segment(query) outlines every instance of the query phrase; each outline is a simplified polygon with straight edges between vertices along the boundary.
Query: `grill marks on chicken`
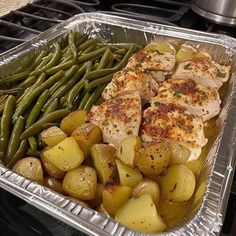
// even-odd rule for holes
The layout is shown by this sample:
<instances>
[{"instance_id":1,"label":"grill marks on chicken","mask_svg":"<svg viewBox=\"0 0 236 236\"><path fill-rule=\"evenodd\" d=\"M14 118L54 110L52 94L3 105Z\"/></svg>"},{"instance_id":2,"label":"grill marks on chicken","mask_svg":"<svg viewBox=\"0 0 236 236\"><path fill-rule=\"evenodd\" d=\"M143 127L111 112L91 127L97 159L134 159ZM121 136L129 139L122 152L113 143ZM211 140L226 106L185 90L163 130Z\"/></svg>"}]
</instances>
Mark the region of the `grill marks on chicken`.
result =
<instances>
[{"instance_id":1,"label":"grill marks on chicken","mask_svg":"<svg viewBox=\"0 0 236 236\"><path fill-rule=\"evenodd\" d=\"M188 79L184 80L178 79L171 79L166 81L160 85L157 94L157 96L152 99L152 104L156 102L171 103L185 107L189 112L199 116L203 118L203 121L206 121L210 119L219 114L220 110L220 105L221 101L217 89L209 87L202 86L201 84L197 84L194 80Z\"/></svg>"}]
</instances>

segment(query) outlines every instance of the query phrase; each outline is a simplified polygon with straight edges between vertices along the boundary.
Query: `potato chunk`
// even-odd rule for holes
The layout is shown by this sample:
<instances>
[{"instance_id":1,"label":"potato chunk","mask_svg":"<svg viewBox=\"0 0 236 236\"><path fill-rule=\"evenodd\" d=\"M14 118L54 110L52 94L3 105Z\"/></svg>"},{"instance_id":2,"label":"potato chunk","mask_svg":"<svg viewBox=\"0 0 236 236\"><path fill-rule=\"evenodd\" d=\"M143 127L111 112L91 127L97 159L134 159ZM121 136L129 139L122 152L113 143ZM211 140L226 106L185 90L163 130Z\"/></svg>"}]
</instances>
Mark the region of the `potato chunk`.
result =
<instances>
[{"instance_id":1,"label":"potato chunk","mask_svg":"<svg viewBox=\"0 0 236 236\"><path fill-rule=\"evenodd\" d=\"M66 133L64 133L61 129L56 126L53 126L49 128L45 130L44 129L40 135L42 142L46 144L47 146L52 147L56 145L67 137Z\"/></svg>"},{"instance_id":2,"label":"potato chunk","mask_svg":"<svg viewBox=\"0 0 236 236\"><path fill-rule=\"evenodd\" d=\"M97 181L96 171L92 168L87 166L79 166L78 168L67 172L67 173L64 178L62 187L63 187L64 192L65 192L70 195L81 200L90 200L95 198L96 189Z\"/></svg>"},{"instance_id":3,"label":"potato chunk","mask_svg":"<svg viewBox=\"0 0 236 236\"><path fill-rule=\"evenodd\" d=\"M132 198L127 202L119 209L115 215L115 220L130 228L141 232L150 233L162 232L166 229L166 225L163 220L159 215L157 212L156 208L151 196L147 194L146 194L136 198Z\"/></svg>"},{"instance_id":4,"label":"potato chunk","mask_svg":"<svg viewBox=\"0 0 236 236\"><path fill-rule=\"evenodd\" d=\"M142 147L142 143L140 137L131 137L124 139L119 145L117 151L117 157L126 164L132 167L134 167L134 162L135 152L141 148Z\"/></svg>"},{"instance_id":5,"label":"potato chunk","mask_svg":"<svg viewBox=\"0 0 236 236\"><path fill-rule=\"evenodd\" d=\"M137 185L133 188L131 196L132 197L136 198L142 195L147 194L151 196L153 200L153 201L156 205L157 206L159 202L160 198L160 189L157 183L153 180L146 178L145 178Z\"/></svg>"},{"instance_id":6,"label":"potato chunk","mask_svg":"<svg viewBox=\"0 0 236 236\"><path fill-rule=\"evenodd\" d=\"M72 112L64 118L62 120L60 126L61 130L63 130L68 136L71 135L74 130L80 125L85 123L86 119L87 112L84 110L78 110L73 112Z\"/></svg>"},{"instance_id":7,"label":"potato chunk","mask_svg":"<svg viewBox=\"0 0 236 236\"><path fill-rule=\"evenodd\" d=\"M146 175L150 176L155 175L153 176L158 175L165 171L169 164L171 157L171 153L168 144L165 142L160 142L156 143L151 143L140 149L139 150L136 154L135 159L135 163L140 171Z\"/></svg>"},{"instance_id":8,"label":"potato chunk","mask_svg":"<svg viewBox=\"0 0 236 236\"><path fill-rule=\"evenodd\" d=\"M132 190L130 187L126 186L118 185L109 183L105 185L105 189L103 191L103 203L102 203L104 207L109 214L114 215L119 208L129 199Z\"/></svg>"},{"instance_id":9,"label":"potato chunk","mask_svg":"<svg viewBox=\"0 0 236 236\"><path fill-rule=\"evenodd\" d=\"M84 155L76 141L73 137L68 137L58 144L52 148L48 150L47 150L43 153L44 157L56 167L62 171L68 171L76 168L82 163L84 159Z\"/></svg>"},{"instance_id":10,"label":"potato chunk","mask_svg":"<svg viewBox=\"0 0 236 236\"><path fill-rule=\"evenodd\" d=\"M118 174L115 159L116 161L116 148L112 146L105 144L96 144L91 147L91 154L93 163L95 168L97 172L99 181L104 185L108 182L113 183L114 181L115 183L118 178Z\"/></svg>"},{"instance_id":11,"label":"potato chunk","mask_svg":"<svg viewBox=\"0 0 236 236\"><path fill-rule=\"evenodd\" d=\"M62 183L61 181L52 177L48 176L44 179L44 185L57 192L63 194Z\"/></svg>"},{"instance_id":12,"label":"potato chunk","mask_svg":"<svg viewBox=\"0 0 236 236\"><path fill-rule=\"evenodd\" d=\"M97 126L91 123L85 123L76 128L72 134L72 137L74 137L84 154L85 159L90 153L90 149L93 144L96 144L101 142L102 140L102 133L101 129Z\"/></svg>"},{"instance_id":13,"label":"potato chunk","mask_svg":"<svg viewBox=\"0 0 236 236\"><path fill-rule=\"evenodd\" d=\"M162 192L162 197L166 199L173 202L183 202L189 200L193 194L195 189L195 177L192 171L183 165L172 165L174 166L170 166L167 170L167 173L163 176L160 177L160 181Z\"/></svg>"},{"instance_id":14,"label":"potato chunk","mask_svg":"<svg viewBox=\"0 0 236 236\"><path fill-rule=\"evenodd\" d=\"M55 166L49 161L48 161L46 157L45 159L44 152L47 150L49 150L49 148L46 148L46 150L43 150L41 154L41 161L43 168L47 173L48 175L57 179L62 179L64 177L65 173L66 172L59 169Z\"/></svg>"},{"instance_id":15,"label":"potato chunk","mask_svg":"<svg viewBox=\"0 0 236 236\"><path fill-rule=\"evenodd\" d=\"M12 170L17 173L33 181L43 184L44 180L43 174L43 170L41 164L41 163L38 158L32 157L27 157L17 161Z\"/></svg>"},{"instance_id":16,"label":"potato chunk","mask_svg":"<svg viewBox=\"0 0 236 236\"><path fill-rule=\"evenodd\" d=\"M116 163L119 175L120 183L127 186L132 187L136 186L143 178L143 177L139 170L138 169L134 169L127 165L123 163L119 160L117 158Z\"/></svg>"}]
</instances>

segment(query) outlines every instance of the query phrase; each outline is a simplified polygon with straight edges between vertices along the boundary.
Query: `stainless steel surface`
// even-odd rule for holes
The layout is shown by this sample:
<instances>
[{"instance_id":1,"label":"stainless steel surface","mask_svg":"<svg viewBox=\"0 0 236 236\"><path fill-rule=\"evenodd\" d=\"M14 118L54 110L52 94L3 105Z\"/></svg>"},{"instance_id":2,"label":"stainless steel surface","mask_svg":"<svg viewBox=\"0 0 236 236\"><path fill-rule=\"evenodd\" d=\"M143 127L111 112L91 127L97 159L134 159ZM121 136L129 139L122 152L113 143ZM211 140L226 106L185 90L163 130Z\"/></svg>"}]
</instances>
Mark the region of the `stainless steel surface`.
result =
<instances>
[{"instance_id":1,"label":"stainless steel surface","mask_svg":"<svg viewBox=\"0 0 236 236\"><path fill-rule=\"evenodd\" d=\"M233 177L236 159L235 151L236 129L236 46L236 39L223 35L212 34L170 26L166 26L97 13L85 13L74 17L68 20L27 42L11 50L0 55L0 72L2 76L12 74L23 60L30 60L33 53L37 52L55 40L59 40L65 34L72 30L77 30L92 37L98 37L105 42L136 42L144 45L153 40L166 40L174 43L177 47L184 42L191 44L200 49L208 51L217 62L225 64L230 63L232 66L232 74L229 83L227 94L222 106L222 110L216 124L217 135L205 158L191 206L191 210L182 225L170 231L159 234L157 235L176 235L181 236L194 235L218 235L220 231L224 218L225 211ZM131 230L121 225L109 218L95 211L80 205L76 202L69 198L54 192L52 190L30 181L0 165L0 187L12 193L38 208L71 226L90 235L139 236L148 234L139 233ZM203 189L206 185L206 191Z\"/></svg>"},{"instance_id":2,"label":"stainless steel surface","mask_svg":"<svg viewBox=\"0 0 236 236\"><path fill-rule=\"evenodd\" d=\"M198 14L215 22L221 23L227 25L236 26L236 1L234 0L193 0L192 6L192 10L196 12Z\"/></svg>"}]
</instances>

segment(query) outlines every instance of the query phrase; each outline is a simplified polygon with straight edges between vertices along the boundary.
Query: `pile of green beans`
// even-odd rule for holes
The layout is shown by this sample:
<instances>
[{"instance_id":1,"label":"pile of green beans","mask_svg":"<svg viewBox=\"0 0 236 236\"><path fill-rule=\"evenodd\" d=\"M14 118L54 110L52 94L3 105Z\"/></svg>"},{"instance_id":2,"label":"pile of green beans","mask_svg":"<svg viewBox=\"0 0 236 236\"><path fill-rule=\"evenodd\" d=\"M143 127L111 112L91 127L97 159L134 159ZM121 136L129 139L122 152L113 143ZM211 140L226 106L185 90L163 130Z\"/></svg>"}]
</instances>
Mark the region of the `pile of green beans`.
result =
<instances>
[{"instance_id":1,"label":"pile of green beans","mask_svg":"<svg viewBox=\"0 0 236 236\"><path fill-rule=\"evenodd\" d=\"M67 36L62 43L55 42L49 47L35 54L35 56L30 65L23 66L24 70L17 70L17 73L0 79L0 158L6 166L11 168L18 160L26 155L38 156L42 147L39 134L44 128L59 124L61 120L72 111L79 109L90 110L93 105L103 102L101 95L105 87L111 80L115 72L119 70L125 66L129 58L135 51L139 49L138 45L130 43L114 44L102 44L97 37L89 39L86 35L81 35L77 32L71 32Z\"/></svg>"}]
</instances>

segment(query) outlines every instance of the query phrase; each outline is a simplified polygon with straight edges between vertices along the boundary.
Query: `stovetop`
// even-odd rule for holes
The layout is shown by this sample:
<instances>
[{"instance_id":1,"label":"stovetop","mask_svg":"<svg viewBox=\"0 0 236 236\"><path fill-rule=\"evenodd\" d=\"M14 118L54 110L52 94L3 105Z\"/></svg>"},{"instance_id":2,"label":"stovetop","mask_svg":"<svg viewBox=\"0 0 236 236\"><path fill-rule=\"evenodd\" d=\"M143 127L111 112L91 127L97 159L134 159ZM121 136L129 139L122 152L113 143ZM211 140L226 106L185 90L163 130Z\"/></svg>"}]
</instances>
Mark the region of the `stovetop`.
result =
<instances>
[{"instance_id":1,"label":"stovetop","mask_svg":"<svg viewBox=\"0 0 236 236\"><path fill-rule=\"evenodd\" d=\"M131 17L135 19L170 25L179 26L187 28L210 32L226 34L236 38L236 28L232 28L215 24L205 19L191 11L190 6L190 0L150 0L148 1L140 0L49 0L39 0L31 3L22 8L12 12L0 18L0 54L28 40L62 21L71 17L71 16L85 12L98 11L110 14L127 17ZM45 236L80 236L85 235L58 221L49 215L43 212L5 191L0 189L0 236L38 236L36 235ZM235 178L232 187L225 219L221 235L223 236L236 235L236 176Z\"/></svg>"}]
</instances>

